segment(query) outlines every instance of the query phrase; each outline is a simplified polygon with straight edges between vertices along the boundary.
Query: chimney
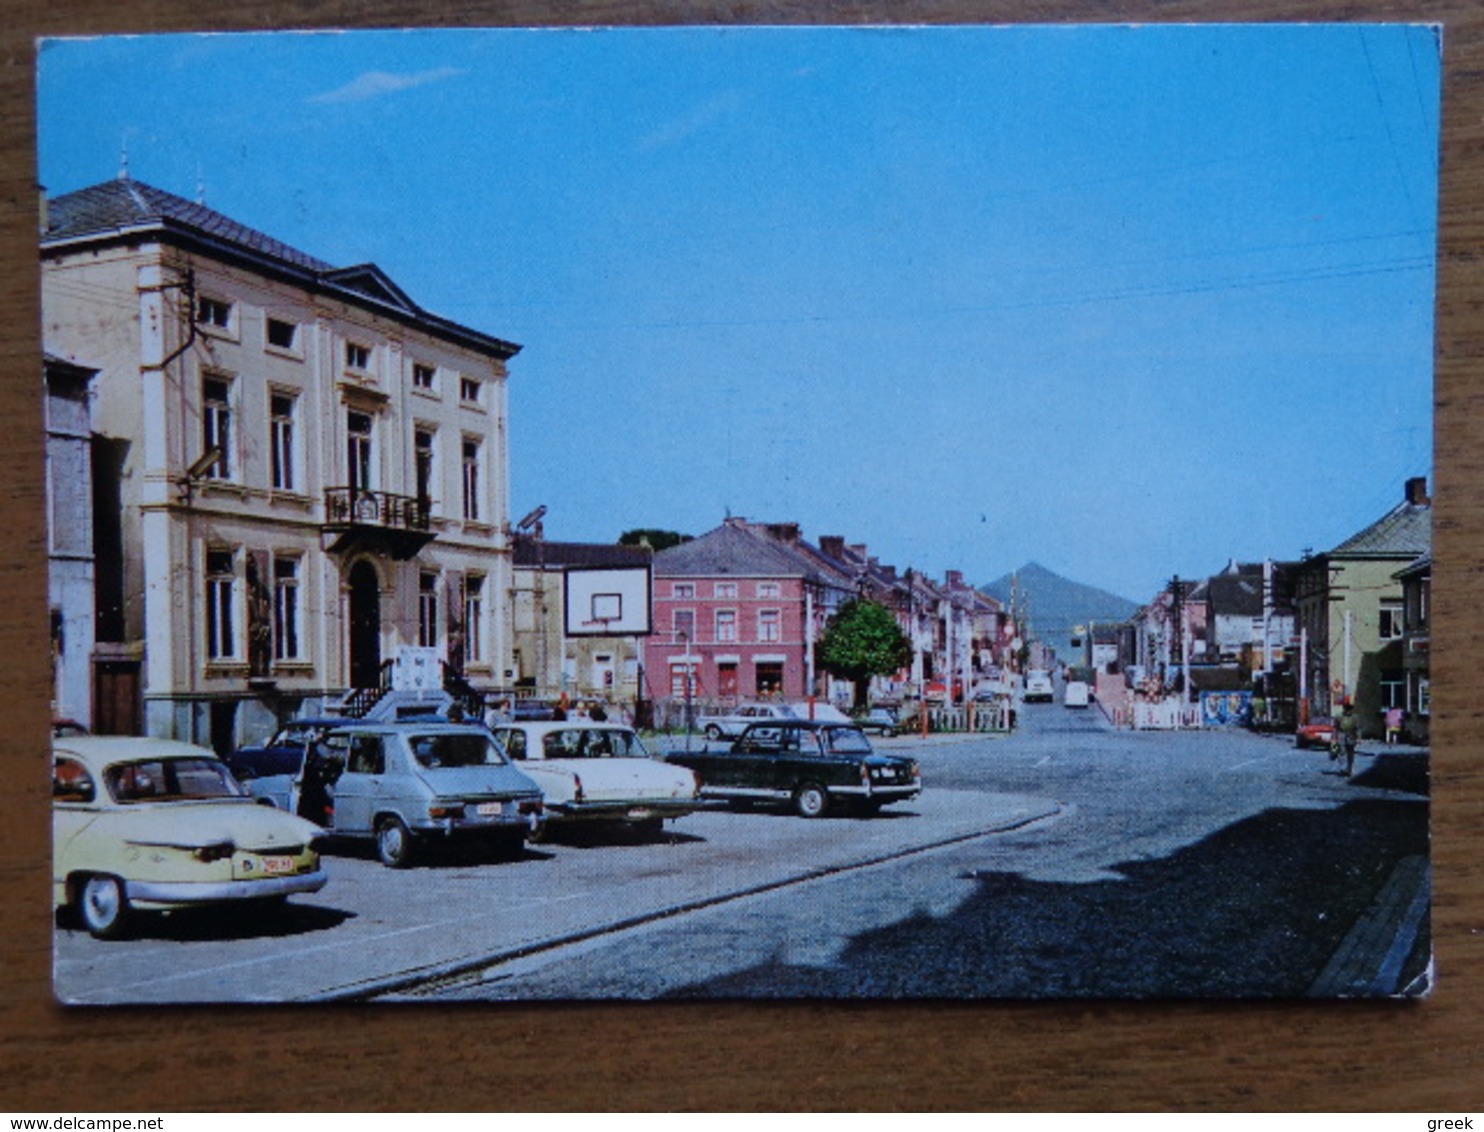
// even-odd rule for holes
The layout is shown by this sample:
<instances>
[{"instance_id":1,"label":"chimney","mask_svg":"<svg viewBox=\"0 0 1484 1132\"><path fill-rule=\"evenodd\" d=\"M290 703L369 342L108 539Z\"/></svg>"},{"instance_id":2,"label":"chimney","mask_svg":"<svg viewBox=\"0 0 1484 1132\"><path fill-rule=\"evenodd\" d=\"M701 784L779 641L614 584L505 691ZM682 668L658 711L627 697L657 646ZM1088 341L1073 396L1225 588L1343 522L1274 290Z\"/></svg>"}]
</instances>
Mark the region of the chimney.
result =
<instances>
[{"instance_id":1,"label":"chimney","mask_svg":"<svg viewBox=\"0 0 1484 1132\"><path fill-rule=\"evenodd\" d=\"M946 573L946 583L948 587L955 588L963 588L964 584L963 579L963 574L961 570L948 570Z\"/></svg>"},{"instance_id":2,"label":"chimney","mask_svg":"<svg viewBox=\"0 0 1484 1132\"><path fill-rule=\"evenodd\" d=\"M1408 504L1416 506L1429 506L1431 501L1427 493L1427 482L1426 477L1414 477L1406 480L1405 491L1405 497Z\"/></svg>"},{"instance_id":3,"label":"chimney","mask_svg":"<svg viewBox=\"0 0 1484 1132\"><path fill-rule=\"evenodd\" d=\"M796 543L801 536L800 526L796 523L768 523L766 527L767 533L776 540L789 544Z\"/></svg>"},{"instance_id":4,"label":"chimney","mask_svg":"<svg viewBox=\"0 0 1484 1132\"><path fill-rule=\"evenodd\" d=\"M838 560L843 559L844 555L844 543L843 536L829 535L819 537L819 548L827 555Z\"/></svg>"}]
</instances>

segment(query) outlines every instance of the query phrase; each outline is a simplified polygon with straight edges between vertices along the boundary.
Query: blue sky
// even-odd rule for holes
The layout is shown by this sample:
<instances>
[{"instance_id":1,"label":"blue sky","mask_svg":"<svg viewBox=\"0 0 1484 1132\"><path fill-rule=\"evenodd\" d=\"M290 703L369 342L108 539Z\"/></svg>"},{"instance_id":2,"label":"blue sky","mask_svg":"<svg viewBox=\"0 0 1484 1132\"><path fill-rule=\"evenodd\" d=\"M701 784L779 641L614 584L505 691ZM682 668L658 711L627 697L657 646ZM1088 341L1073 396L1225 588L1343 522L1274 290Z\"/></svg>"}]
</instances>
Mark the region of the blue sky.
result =
<instances>
[{"instance_id":1,"label":"blue sky","mask_svg":"<svg viewBox=\"0 0 1484 1132\"><path fill-rule=\"evenodd\" d=\"M1407 476L1430 475L1439 45L1432 27L1373 25L1266 26L507 30L138 37L47 42L39 66L39 181L54 195L116 176L124 147L131 176L208 205L337 265L375 261L426 309L523 344L510 380L513 514L546 503L548 538L605 541L639 525L702 533L730 514L800 522L809 537L840 533L890 563L987 582L1027 561L1143 601L1169 577L1333 546L1398 503Z\"/></svg>"}]
</instances>

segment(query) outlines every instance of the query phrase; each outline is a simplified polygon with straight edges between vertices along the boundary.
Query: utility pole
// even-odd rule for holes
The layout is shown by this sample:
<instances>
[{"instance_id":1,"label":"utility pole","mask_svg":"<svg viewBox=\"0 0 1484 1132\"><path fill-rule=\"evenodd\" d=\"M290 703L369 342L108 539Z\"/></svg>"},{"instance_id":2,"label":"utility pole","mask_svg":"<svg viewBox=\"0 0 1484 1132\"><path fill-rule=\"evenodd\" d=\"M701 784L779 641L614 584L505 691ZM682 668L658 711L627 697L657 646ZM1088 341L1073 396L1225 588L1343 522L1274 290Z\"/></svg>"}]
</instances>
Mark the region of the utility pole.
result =
<instances>
[{"instance_id":1,"label":"utility pole","mask_svg":"<svg viewBox=\"0 0 1484 1132\"><path fill-rule=\"evenodd\" d=\"M1298 689L1298 693L1300 697L1298 708L1300 725L1306 725L1309 721L1310 702L1309 697L1308 652L1308 629L1306 625L1300 627Z\"/></svg>"},{"instance_id":2,"label":"utility pole","mask_svg":"<svg viewBox=\"0 0 1484 1132\"><path fill-rule=\"evenodd\" d=\"M1348 609L1344 613L1343 631L1344 637L1343 645L1344 649L1344 697L1348 700L1352 695L1352 627L1353 611Z\"/></svg>"},{"instance_id":3,"label":"utility pole","mask_svg":"<svg viewBox=\"0 0 1484 1132\"><path fill-rule=\"evenodd\" d=\"M685 739L685 749L688 754L691 750L692 716L692 693L693 671L689 635L681 630L680 636L685 648L684 654L682 658L683 666L684 691Z\"/></svg>"}]
</instances>

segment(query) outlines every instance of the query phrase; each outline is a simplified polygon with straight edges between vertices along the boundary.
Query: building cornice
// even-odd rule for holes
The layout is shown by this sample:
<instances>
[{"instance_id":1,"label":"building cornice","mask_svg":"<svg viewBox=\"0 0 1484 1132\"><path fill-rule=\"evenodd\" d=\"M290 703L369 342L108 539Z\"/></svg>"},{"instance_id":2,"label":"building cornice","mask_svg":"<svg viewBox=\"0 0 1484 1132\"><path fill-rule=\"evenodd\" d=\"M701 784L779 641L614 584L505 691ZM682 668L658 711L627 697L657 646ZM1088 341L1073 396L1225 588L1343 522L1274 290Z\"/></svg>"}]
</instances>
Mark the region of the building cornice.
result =
<instances>
[{"instance_id":1,"label":"building cornice","mask_svg":"<svg viewBox=\"0 0 1484 1132\"><path fill-rule=\"evenodd\" d=\"M339 282L349 269L314 270L210 235L165 217L75 236L41 240L42 261L71 253L115 247L136 247L153 241L191 254L202 255L232 267L241 268L388 319L399 324L503 362L512 359L522 346L462 325L411 305L405 307Z\"/></svg>"}]
</instances>

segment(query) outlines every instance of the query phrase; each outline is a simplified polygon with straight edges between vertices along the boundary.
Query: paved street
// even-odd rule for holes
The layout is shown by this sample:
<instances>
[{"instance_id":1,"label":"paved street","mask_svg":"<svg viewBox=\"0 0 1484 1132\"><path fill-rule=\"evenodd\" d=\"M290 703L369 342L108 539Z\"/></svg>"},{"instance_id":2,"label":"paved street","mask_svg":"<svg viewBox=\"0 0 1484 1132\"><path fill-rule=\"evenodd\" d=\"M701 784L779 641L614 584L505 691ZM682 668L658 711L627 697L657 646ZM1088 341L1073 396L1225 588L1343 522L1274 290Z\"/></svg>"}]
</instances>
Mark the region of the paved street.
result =
<instances>
[{"instance_id":1,"label":"paved street","mask_svg":"<svg viewBox=\"0 0 1484 1132\"><path fill-rule=\"evenodd\" d=\"M1011 737L899 738L880 745L920 756L927 788L920 799L869 819L834 817L812 822L773 813L702 812L675 822L661 842L590 838L543 844L509 865L449 858L397 873L354 851L329 857L330 885L272 918L212 915L155 919L138 939L109 944L67 928L57 931L57 988L63 999L84 1002L324 999L350 997L502 999L691 996L1281 995L1391 993L1416 979L1425 951L1425 797L1380 785L1375 760L1363 754L1354 784L1331 772L1324 753L1295 751L1289 739L1225 733L1113 733L1095 710L1075 713L1056 704L1028 707L1021 731Z\"/></svg>"}]
</instances>

